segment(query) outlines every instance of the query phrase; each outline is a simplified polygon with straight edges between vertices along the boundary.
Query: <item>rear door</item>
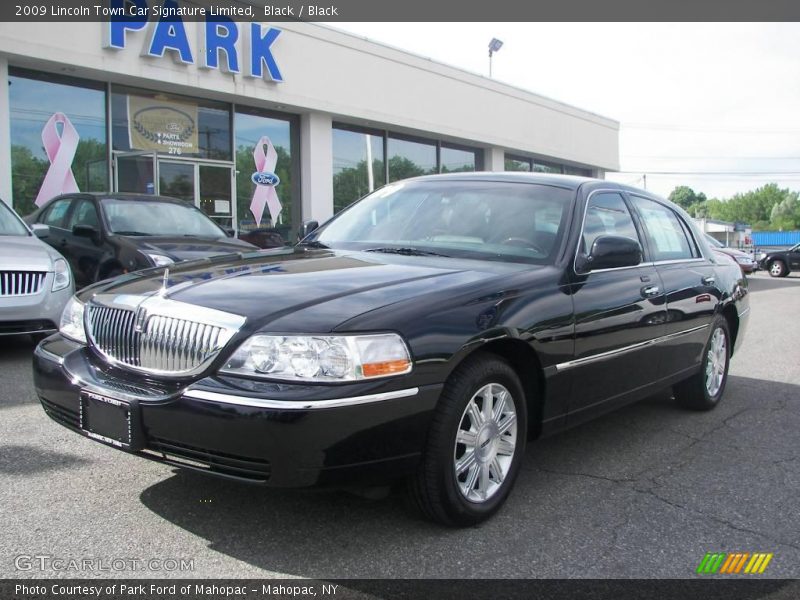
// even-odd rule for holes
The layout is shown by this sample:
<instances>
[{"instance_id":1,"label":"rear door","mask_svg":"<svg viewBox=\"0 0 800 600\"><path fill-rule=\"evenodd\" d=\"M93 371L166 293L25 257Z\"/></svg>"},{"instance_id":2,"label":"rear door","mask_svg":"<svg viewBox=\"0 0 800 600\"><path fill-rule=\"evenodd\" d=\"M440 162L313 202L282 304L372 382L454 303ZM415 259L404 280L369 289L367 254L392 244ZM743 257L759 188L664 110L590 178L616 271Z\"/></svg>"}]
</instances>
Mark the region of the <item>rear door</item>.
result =
<instances>
[{"instance_id":1,"label":"rear door","mask_svg":"<svg viewBox=\"0 0 800 600\"><path fill-rule=\"evenodd\" d=\"M701 355L709 334L708 329L721 299L721 293L715 280L714 265L703 257L690 228L681 215L667 205L654 199L631 194L629 198L639 218L646 236L652 259L660 277L666 297L667 318L665 324L665 339L659 345L661 356L661 368L660 377L666 377L694 369L701 361Z\"/></svg>"},{"instance_id":2,"label":"rear door","mask_svg":"<svg viewBox=\"0 0 800 600\"><path fill-rule=\"evenodd\" d=\"M575 312L575 359L558 369L574 371L570 403L570 423L585 420L629 400L635 391L654 383L659 373L659 352L650 342L663 335L666 312L663 290L655 267L645 260L637 266L598 270L579 275L573 264L572 271L574 282L572 289ZM629 206L619 191L596 190L588 195L577 252L587 254L597 236L605 235L622 236L636 239L644 248L644 240L634 221Z\"/></svg>"}]
</instances>

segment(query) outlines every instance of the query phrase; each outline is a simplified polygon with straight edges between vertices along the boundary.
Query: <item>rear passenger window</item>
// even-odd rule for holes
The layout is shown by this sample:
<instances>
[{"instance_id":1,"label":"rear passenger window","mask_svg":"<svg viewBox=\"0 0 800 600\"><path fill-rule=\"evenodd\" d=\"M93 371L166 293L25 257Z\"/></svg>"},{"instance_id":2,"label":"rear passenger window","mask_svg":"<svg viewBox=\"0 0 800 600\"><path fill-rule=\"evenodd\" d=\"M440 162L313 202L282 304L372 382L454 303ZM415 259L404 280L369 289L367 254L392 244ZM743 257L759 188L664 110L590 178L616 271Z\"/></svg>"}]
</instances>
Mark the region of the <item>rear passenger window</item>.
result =
<instances>
[{"instance_id":1,"label":"rear passenger window","mask_svg":"<svg viewBox=\"0 0 800 600\"><path fill-rule=\"evenodd\" d=\"M592 195L587 206L582 237L581 251L585 254L589 254L596 239L601 236L620 236L639 241L637 232L631 215L621 195L616 193L605 192Z\"/></svg>"},{"instance_id":2,"label":"rear passenger window","mask_svg":"<svg viewBox=\"0 0 800 600\"><path fill-rule=\"evenodd\" d=\"M641 216L650 247L653 261L678 260L695 258L698 256L697 251L690 239L684 225L674 211L657 202L637 196L632 196L632 202Z\"/></svg>"}]
</instances>

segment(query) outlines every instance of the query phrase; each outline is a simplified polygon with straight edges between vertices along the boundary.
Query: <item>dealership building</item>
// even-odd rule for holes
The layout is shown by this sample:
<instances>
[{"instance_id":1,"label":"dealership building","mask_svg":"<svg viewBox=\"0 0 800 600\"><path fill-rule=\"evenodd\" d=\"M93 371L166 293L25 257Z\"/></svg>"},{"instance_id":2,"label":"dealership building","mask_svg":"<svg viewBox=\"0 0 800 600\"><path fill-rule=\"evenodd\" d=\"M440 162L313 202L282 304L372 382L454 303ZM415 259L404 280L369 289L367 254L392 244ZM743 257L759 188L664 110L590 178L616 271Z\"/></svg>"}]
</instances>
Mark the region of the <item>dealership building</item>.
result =
<instances>
[{"instance_id":1,"label":"dealership building","mask_svg":"<svg viewBox=\"0 0 800 600\"><path fill-rule=\"evenodd\" d=\"M530 92L318 24L294 22L276 24L183 22L148 23L129 21L113 23L0 23L0 195L23 215L54 194L78 190L154 193L191 200L224 227L249 231L257 226L250 204L256 197L267 207L258 215L261 227L276 227L285 237L305 219L325 220L370 190L409 176L441 172L522 170L598 176L618 168L618 122Z\"/></svg>"}]
</instances>

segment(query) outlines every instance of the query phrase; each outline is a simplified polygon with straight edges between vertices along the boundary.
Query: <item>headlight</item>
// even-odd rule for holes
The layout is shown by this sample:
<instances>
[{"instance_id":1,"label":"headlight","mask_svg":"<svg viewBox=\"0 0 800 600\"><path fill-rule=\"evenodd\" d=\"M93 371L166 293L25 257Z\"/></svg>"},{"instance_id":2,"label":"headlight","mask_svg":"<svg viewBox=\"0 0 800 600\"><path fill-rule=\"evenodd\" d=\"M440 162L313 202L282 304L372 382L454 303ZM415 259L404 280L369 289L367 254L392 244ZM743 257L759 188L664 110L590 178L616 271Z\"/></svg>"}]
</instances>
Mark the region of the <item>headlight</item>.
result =
<instances>
[{"instance_id":1,"label":"headlight","mask_svg":"<svg viewBox=\"0 0 800 600\"><path fill-rule=\"evenodd\" d=\"M153 262L154 266L166 266L174 263L174 260L166 256L161 254L157 254L145 253L148 258Z\"/></svg>"},{"instance_id":2,"label":"headlight","mask_svg":"<svg viewBox=\"0 0 800 600\"><path fill-rule=\"evenodd\" d=\"M750 256L736 256L735 259L739 264L746 264L744 265L752 264L753 260Z\"/></svg>"},{"instance_id":3,"label":"headlight","mask_svg":"<svg viewBox=\"0 0 800 600\"><path fill-rule=\"evenodd\" d=\"M59 328L62 335L83 344L87 343L84 326L84 304L73 296L66 305L63 311Z\"/></svg>"},{"instance_id":4,"label":"headlight","mask_svg":"<svg viewBox=\"0 0 800 600\"><path fill-rule=\"evenodd\" d=\"M52 287L52 291L55 292L64 289L70 285L71 277L70 269L67 262L63 258L59 258L54 261L54 267L55 275Z\"/></svg>"},{"instance_id":5,"label":"headlight","mask_svg":"<svg viewBox=\"0 0 800 600\"><path fill-rule=\"evenodd\" d=\"M394 333L356 336L290 336L256 335L250 338L241 345L220 371L228 374L247 375L272 379L314 382L354 381L409 373L412 367L409 352L402 338Z\"/></svg>"},{"instance_id":6,"label":"headlight","mask_svg":"<svg viewBox=\"0 0 800 600\"><path fill-rule=\"evenodd\" d=\"M764 252L759 252L756 256L757 260L761 261L762 260L766 257L767 254Z\"/></svg>"}]
</instances>

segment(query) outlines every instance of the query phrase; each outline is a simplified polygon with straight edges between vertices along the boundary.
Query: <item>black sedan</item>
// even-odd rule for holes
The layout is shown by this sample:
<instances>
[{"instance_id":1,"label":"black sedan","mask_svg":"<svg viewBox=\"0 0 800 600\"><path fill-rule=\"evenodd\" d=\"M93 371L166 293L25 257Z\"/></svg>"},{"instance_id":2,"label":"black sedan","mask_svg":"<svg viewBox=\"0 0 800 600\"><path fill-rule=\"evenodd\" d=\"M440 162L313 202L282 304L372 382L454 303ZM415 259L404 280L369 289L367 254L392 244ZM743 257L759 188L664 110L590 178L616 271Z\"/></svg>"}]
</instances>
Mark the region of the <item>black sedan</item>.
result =
<instances>
[{"instance_id":1,"label":"black sedan","mask_svg":"<svg viewBox=\"0 0 800 600\"><path fill-rule=\"evenodd\" d=\"M759 264L763 269L767 270L772 277L784 277L788 276L790 272L800 270L800 243L788 249L771 251L760 256Z\"/></svg>"},{"instance_id":2,"label":"black sedan","mask_svg":"<svg viewBox=\"0 0 800 600\"><path fill-rule=\"evenodd\" d=\"M673 385L679 403L693 410L712 410L723 398L730 359L743 337L749 309L747 282L736 263L711 251L689 217L677 206L640 190L604 181L551 175L478 173L423 177L390 184L355 204L306 237L297 247L153 269L96 285L78 293L65 310L60 332L37 346L34 365L36 387L44 409L58 423L102 443L161 462L233 479L275 486L382 483L405 477L412 499L428 517L447 524L472 525L494 514L511 491L529 440L559 431Z\"/></svg>"},{"instance_id":3,"label":"black sedan","mask_svg":"<svg viewBox=\"0 0 800 600\"><path fill-rule=\"evenodd\" d=\"M77 193L56 197L24 219L30 224L49 225L50 235L44 240L64 255L70 264L78 287L125 273L153 266L163 266L184 260L253 250L255 246L246 242L230 238L227 233L197 208L180 200L159 196L132 194L97 194Z\"/></svg>"}]
</instances>

